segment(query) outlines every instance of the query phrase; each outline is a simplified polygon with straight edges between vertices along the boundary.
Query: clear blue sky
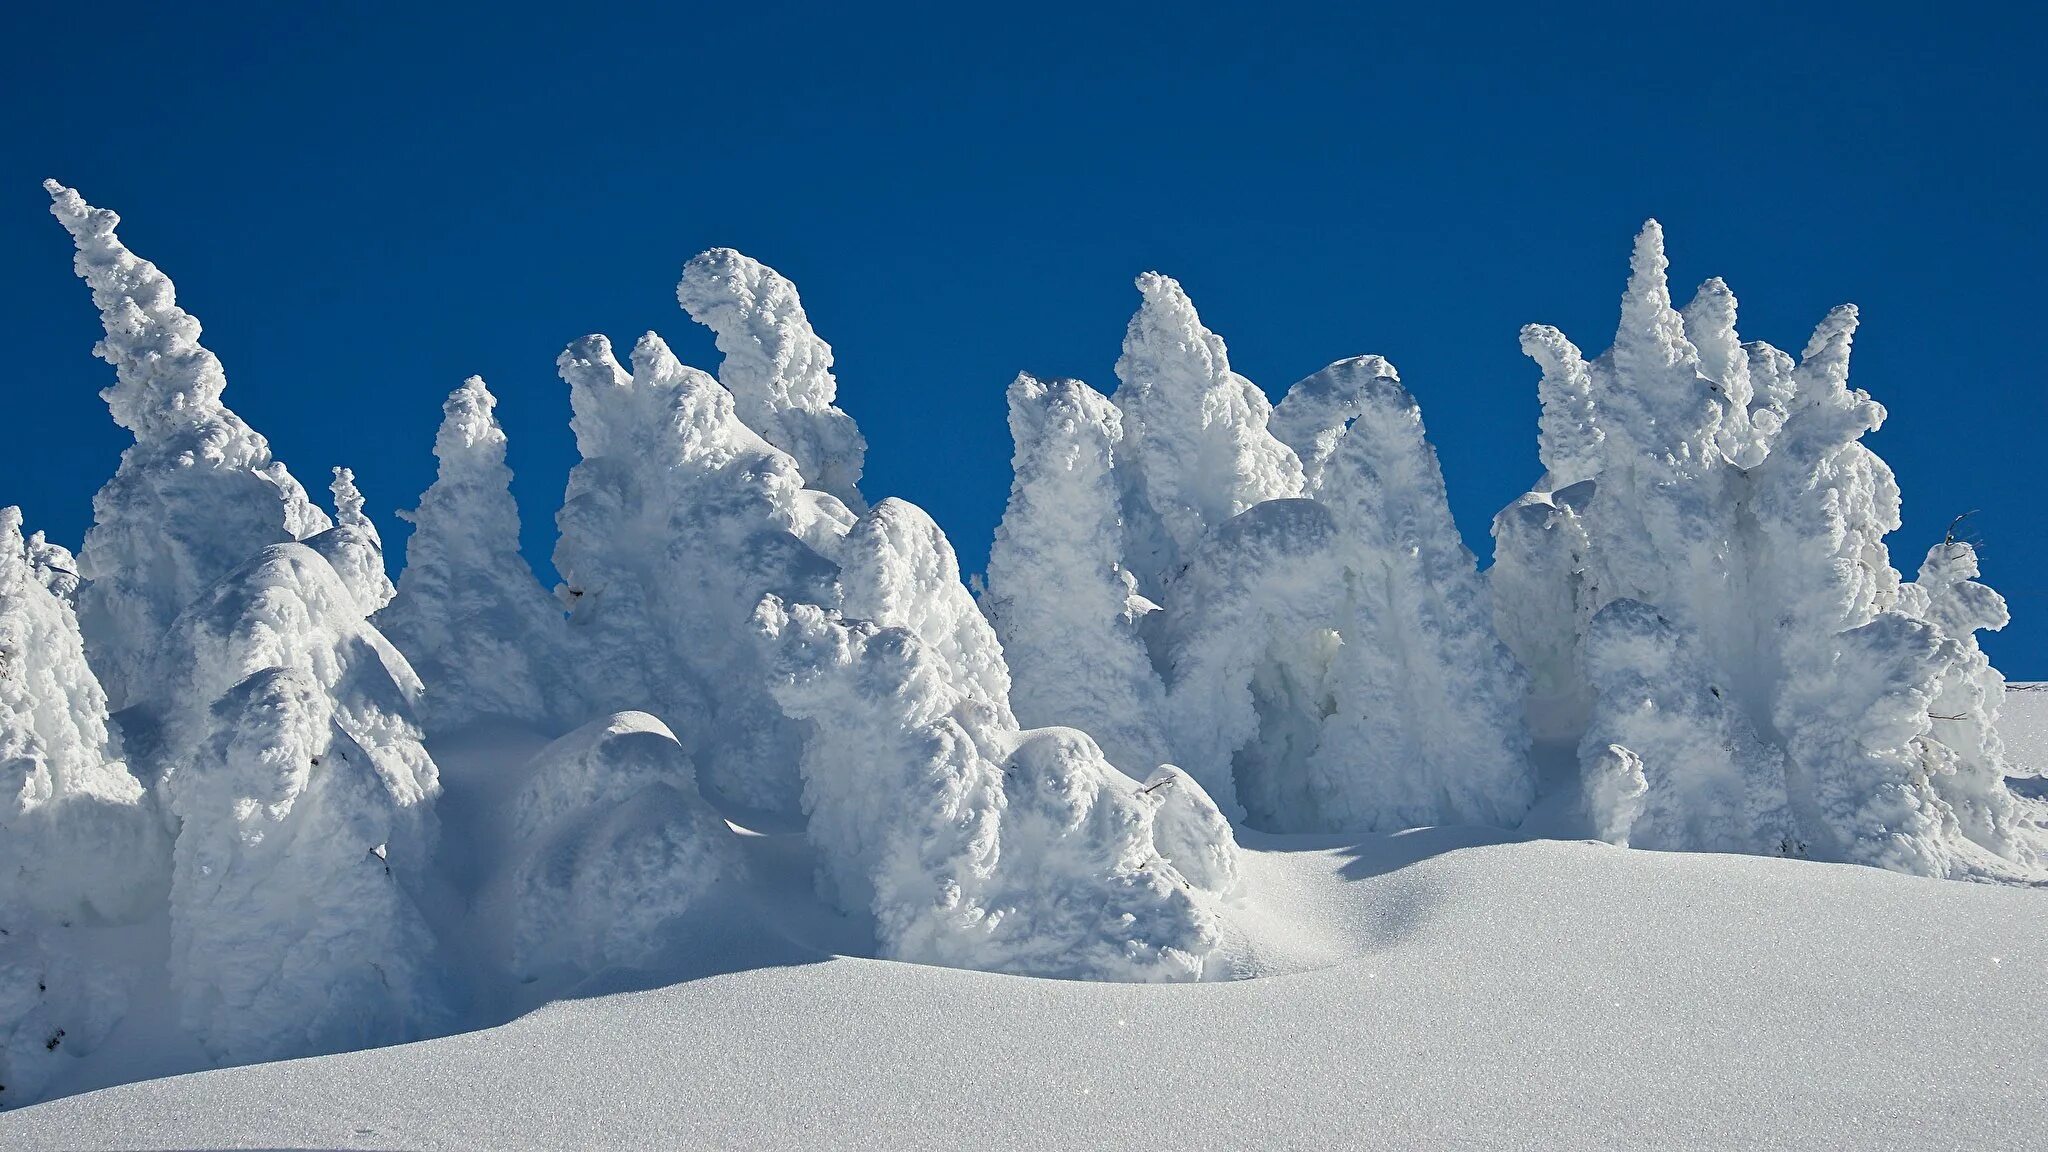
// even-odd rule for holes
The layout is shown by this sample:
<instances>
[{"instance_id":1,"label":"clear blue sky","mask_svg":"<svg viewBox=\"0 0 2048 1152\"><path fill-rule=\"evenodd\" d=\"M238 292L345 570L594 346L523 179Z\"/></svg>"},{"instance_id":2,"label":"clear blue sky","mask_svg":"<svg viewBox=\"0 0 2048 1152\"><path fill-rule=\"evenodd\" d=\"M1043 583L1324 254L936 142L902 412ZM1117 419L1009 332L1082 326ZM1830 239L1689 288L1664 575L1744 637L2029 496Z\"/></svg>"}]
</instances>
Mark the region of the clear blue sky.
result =
<instances>
[{"instance_id":1,"label":"clear blue sky","mask_svg":"<svg viewBox=\"0 0 2048 1152\"><path fill-rule=\"evenodd\" d=\"M1136 273L1154 267L1182 279L1242 371L1274 394L1334 358L1373 351L1392 358L1423 403L1463 530L1484 557L1490 515L1535 479L1535 371L1515 346L1521 323L1555 322L1591 353L1608 343L1633 231L1650 214L1666 222L1679 291L1720 273L1741 297L1744 334L1796 350L1830 304L1863 306L1853 379L1891 408L1875 446L1901 475L1907 527L1891 543L1907 575L1952 515L1974 508L1989 579L2009 595L2019 619L1989 646L2008 674L2048 678L2048 555L2038 463L2042 418L2044 27L2037 5L1812 5L1802 14L1726 5L1488 6L1375 13L1348 6L936 6L880 15L853 5L496 6L460 16L436 5L12 5L0 33L0 308L9 352L0 499L74 546L124 441L95 395L111 371L89 355L98 325L38 181L52 175L125 216L124 238L170 273L229 370L229 398L311 487L337 462L353 466L393 549L405 528L394 517L433 477L430 445L441 398L468 373L483 373L501 398L532 555L544 562L572 448L553 356L576 335L660 330L687 360L713 367L712 342L674 306L681 261L710 245L735 246L791 275L838 358L842 400L871 441L866 491L916 500L945 525L970 570L981 564L1010 479L1002 390L1017 369L1081 376L1107 391Z\"/></svg>"}]
</instances>

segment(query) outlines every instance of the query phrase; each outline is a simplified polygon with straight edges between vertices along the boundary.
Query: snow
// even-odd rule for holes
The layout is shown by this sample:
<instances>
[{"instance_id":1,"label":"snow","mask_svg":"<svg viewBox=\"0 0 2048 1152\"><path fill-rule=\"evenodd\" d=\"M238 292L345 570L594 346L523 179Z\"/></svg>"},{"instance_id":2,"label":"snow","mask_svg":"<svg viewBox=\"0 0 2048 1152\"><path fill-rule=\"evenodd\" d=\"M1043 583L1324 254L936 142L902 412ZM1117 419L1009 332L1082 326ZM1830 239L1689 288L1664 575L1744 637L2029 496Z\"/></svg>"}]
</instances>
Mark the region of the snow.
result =
<instances>
[{"instance_id":1,"label":"snow","mask_svg":"<svg viewBox=\"0 0 2048 1152\"><path fill-rule=\"evenodd\" d=\"M1749 857L1644 852L1443 829L1355 839L1259 838L1244 861L1263 914L1232 945L1242 965L1272 978L1172 986L1045 981L850 957L783 920L724 922L712 969L612 979L502 1026L414 1045L148 1081L0 1115L0 1143L19 1150L86 1147L552 1148L565 1146L906 1148L1459 1147L1730 1149L1992 1148L2021 1146L2048 1121L2041 1076L2048 1006L2034 988L2048 952L2040 891L1933 882L1861 868Z\"/></svg>"}]
</instances>

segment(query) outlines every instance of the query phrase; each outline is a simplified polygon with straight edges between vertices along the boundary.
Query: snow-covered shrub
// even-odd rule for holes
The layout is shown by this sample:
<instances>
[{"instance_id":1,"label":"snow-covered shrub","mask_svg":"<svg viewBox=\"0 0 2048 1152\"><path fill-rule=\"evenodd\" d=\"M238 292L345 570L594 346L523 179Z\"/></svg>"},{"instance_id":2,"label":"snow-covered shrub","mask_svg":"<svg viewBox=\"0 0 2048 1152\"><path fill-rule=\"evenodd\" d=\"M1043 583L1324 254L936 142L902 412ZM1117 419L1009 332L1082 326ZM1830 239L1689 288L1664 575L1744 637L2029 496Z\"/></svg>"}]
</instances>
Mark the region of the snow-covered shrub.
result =
<instances>
[{"instance_id":1,"label":"snow-covered shrub","mask_svg":"<svg viewBox=\"0 0 2048 1152\"><path fill-rule=\"evenodd\" d=\"M733 395L707 374L679 363L659 337L649 333L635 345L629 374L601 335L576 342L558 360L570 390L580 459L570 474L554 562L564 578L575 657L586 669L585 693L596 708L653 710L683 739L708 789L731 804L795 813L802 734L768 696L765 660L750 636L749 619L763 594L834 604L835 567L813 544L833 548L854 518L834 496L806 491L795 463L738 419Z\"/></svg>"},{"instance_id":2,"label":"snow-covered shrub","mask_svg":"<svg viewBox=\"0 0 2048 1152\"><path fill-rule=\"evenodd\" d=\"M989 556L985 603L1014 680L1010 695L1020 721L1027 726L1071 726L1090 732L1113 763L1130 772L1147 771L1174 758L1164 730L1164 688L1138 632L1141 619L1158 607L1140 596L1123 560L1123 537L1114 457L1123 432L1120 412L1109 400L1076 379L1043 381L1021 373L1008 389L1009 423L1015 446L1010 499Z\"/></svg>"},{"instance_id":3,"label":"snow-covered shrub","mask_svg":"<svg viewBox=\"0 0 2048 1152\"><path fill-rule=\"evenodd\" d=\"M1295 383L1273 409L1268 426L1273 435L1295 452L1304 468L1304 493L1313 497L1318 491L1324 466L1363 407L1365 390L1376 382L1399 379L1394 367L1381 356L1368 355L1342 359Z\"/></svg>"},{"instance_id":4,"label":"snow-covered shrub","mask_svg":"<svg viewBox=\"0 0 2048 1152\"><path fill-rule=\"evenodd\" d=\"M414 902L428 875L437 831L431 806L440 784L411 712L420 685L406 662L365 619L356 595L320 555L302 544L271 545L207 590L175 622L158 651L147 695L130 715L175 835L170 890L170 977L183 1022L213 1055L231 1061L267 1059L408 1040L449 1023L452 991L443 978L435 941Z\"/></svg>"},{"instance_id":5,"label":"snow-covered shrub","mask_svg":"<svg viewBox=\"0 0 2048 1152\"><path fill-rule=\"evenodd\" d=\"M565 622L561 607L544 591L519 548L519 513L510 490L512 474L505 462L507 440L494 415L496 401L480 377L470 377L448 397L434 449L439 465L437 477L408 518L416 527L406 543L406 562L394 600L375 617L378 626L406 656L426 686L419 708L429 733L451 732L490 717L508 717L545 728L573 718L577 710L564 669Z\"/></svg>"},{"instance_id":6,"label":"snow-covered shrub","mask_svg":"<svg viewBox=\"0 0 2048 1152\"><path fill-rule=\"evenodd\" d=\"M95 520L77 560L86 584L79 592L78 611L93 664L116 709L132 703L155 646L177 614L205 588L268 544L313 536L332 524L280 462L273 461L267 441L221 402L225 374L217 358L200 343L200 323L177 305L172 284L155 266L128 251L115 233L117 214L87 205L75 191L49 181L53 213L75 239L77 272L90 286L107 334L94 352L116 368L117 381L102 392L117 423L135 435L115 475L94 498Z\"/></svg>"},{"instance_id":7,"label":"snow-covered shrub","mask_svg":"<svg viewBox=\"0 0 2048 1152\"><path fill-rule=\"evenodd\" d=\"M595 720L545 747L522 771L523 779L509 797L499 831L511 855L497 884L506 917L510 966L523 979L556 967L591 973L609 966L644 966L656 963L674 933L687 930L683 918L738 874L739 860L731 832L700 797L689 757L666 726L646 713L626 712Z\"/></svg>"},{"instance_id":8,"label":"snow-covered shrub","mask_svg":"<svg viewBox=\"0 0 2048 1152\"><path fill-rule=\"evenodd\" d=\"M969 680L912 630L853 620L814 605L789 603L766 597L755 619L776 662L775 698L814 726L803 761L805 803L824 894L850 913L870 913L883 956L992 971L1083 979L1166 980L1198 978L1221 933L1209 897L1228 873L1228 828L1190 779L1179 776L1162 846L1154 829L1169 787L1149 794L1109 764L1091 739L1072 729L1016 730L961 686ZM1187 857L1200 887L1164 856L1168 850Z\"/></svg>"},{"instance_id":9,"label":"snow-covered shrub","mask_svg":"<svg viewBox=\"0 0 2048 1152\"><path fill-rule=\"evenodd\" d=\"M687 263L677 289L678 301L694 320L712 329L724 358L718 372L719 382L733 395L739 420L793 458L808 486L834 495L855 511L866 506L858 490L866 444L852 418L834 404L837 392L831 347L813 330L794 285L774 270L732 249L718 248L702 253Z\"/></svg>"},{"instance_id":10,"label":"snow-covered shrub","mask_svg":"<svg viewBox=\"0 0 2048 1152\"><path fill-rule=\"evenodd\" d=\"M88 665L72 607L45 583L64 572L59 548L23 539L19 508L0 508L0 1109L34 1100L65 1060L91 1052L124 1013L133 974L124 964L93 954L93 926L139 918L162 900L166 843L141 785L120 758L120 745L108 726L105 696Z\"/></svg>"}]
</instances>

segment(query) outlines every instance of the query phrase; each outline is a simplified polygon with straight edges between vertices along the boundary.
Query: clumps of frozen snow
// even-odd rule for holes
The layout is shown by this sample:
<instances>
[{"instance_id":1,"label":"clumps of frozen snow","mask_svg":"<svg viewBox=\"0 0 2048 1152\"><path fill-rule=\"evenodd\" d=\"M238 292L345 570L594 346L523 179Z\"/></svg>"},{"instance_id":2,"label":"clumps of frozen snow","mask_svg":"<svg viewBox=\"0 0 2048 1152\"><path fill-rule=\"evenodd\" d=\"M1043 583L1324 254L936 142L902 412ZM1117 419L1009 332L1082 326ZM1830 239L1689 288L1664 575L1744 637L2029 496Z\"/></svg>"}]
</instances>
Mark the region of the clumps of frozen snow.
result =
<instances>
[{"instance_id":1,"label":"clumps of frozen snow","mask_svg":"<svg viewBox=\"0 0 2048 1152\"><path fill-rule=\"evenodd\" d=\"M406 561L394 599L376 617L377 626L406 656L426 686L419 715L430 734L453 732L489 718L509 718L545 727L578 719L569 677L564 673L566 633L563 611L540 584L520 549L520 516L510 490L512 474L505 461L507 440L495 416L496 400L480 377L472 376L447 397L434 450L440 469L409 518L415 527L406 544Z\"/></svg>"},{"instance_id":2,"label":"clumps of frozen snow","mask_svg":"<svg viewBox=\"0 0 2048 1152\"><path fill-rule=\"evenodd\" d=\"M1363 407L1365 390L1378 381L1399 379L1394 367L1383 357L1368 355L1342 359L1295 383L1273 409L1268 426L1274 436L1295 452L1304 468L1304 493L1315 496L1324 466Z\"/></svg>"},{"instance_id":3,"label":"clumps of frozen snow","mask_svg":"<svg viewBox=\"0 0 2048 1152\"><path fill-rule=\"evenodd\" d=\"M805 492L796 464L740 420L732 394L704 372L681 364L656 334L648 333L634 346L629 374L601 335L578 340L557 361L569 386L580 461L571 470L555 556L570 614L572 650L587 672L584 693L596 709L649 709L664 719L686 744L709 791L732 804L794 814L802 736L768 697L766 668L747 623L763 594L832 604L836 569L808 541L836 540L853 521L843 504L827 494Z\"/></svg>"},{"instance_id":4,"label":"clumps of frozen snow","mask_svg":"<svg viewBox=\"0 0 2048 1152\"><path fill-rule=\"evenodd\" d=\"M1860 439L1883 423L1884 409L1846 381L1857 310L1843 305L1824 318L1798 362L1769 345L1739 341L1735 298L1722 281L1709 280L1682 313L1672 306L1661 229L1652 220L1638 237L1613 348L1589 362L1553 328L1526 328L1523 347L1541 364L1543 486L1498 516L1493 584L1497 631L1532 675L1531 713L1542 718L1545 736L1579 741L1586 792L1598 825L1637 846L1805 854L1935 876L2010 878L2038 870L2043 833L2006 788L1996 746L1993 679L1969 635L2003 619L1988 589L1962 593L1969 606L1937 607L1953 580L1975 577L1974 558L1953 557L1970 575L1951 577L1937 558L1923 589L1902 585L1883 541L1898 525L1898 488L1890 470Z\"/></svg>"},{"instance_id":5,"label":"clumps of frozen snow","mask_svg":"<svg viewBox=\"0 0 2048 1152\"><path fill-rule=\"evenodd\" d=\"M677 289L678 301L694 320L712 329L724 358L717 379L734 397L739 418L773 445L791 455L809 486L834 495L855 511L865 506L858 489L866 444L852 418L834 404L837 393L832 348L813 330L794 285L773 269L730 248L714 248L688 261Z\"/></svg>"},{"instance_id":6,"label":"clumps of frozen snow","mask_svg":"<svg viewBox=\"0 0 2048 1152\"><path fill-rule=\"evenodd\" d=\"M1196 979L1220 940L1213 888L1230 879L1228 827L1191 779L1181 776L1150 794L1109 764L1091 738L1072 729L1017 730L972 695L970 677L910 628L853 620L812 604L787 604L772 596L763 600L755 620L775 661L777 701L813 726L803 759L804 801L824 895L852 914L870 914L884 956L943 965L1078 979L1147 980ZM1163 844L1154 829L1161 809L1168 811ZM1191 880L1165 854L1187 858Z\"/></svg>"},{"instance_id":7,"label":"clumps of frozen snow","mask_svg":"<svg viewBox=\"0 0 2048 1152\"><path fill-rule=\"evenodd\" d=\"M1140 636L1140 622L1158 607L1138 594L1135 579L1123 565L1124 544L1115 451L1123 436L1121 414L1112 402L1079 380L1048 380L1021 373L1007 390L1015 479L989 558L984 606L998 633L1014 681L1010 698L1024 726L1070 726L1090 732L1113 763L1131 773L1143 772L1174 759L1165 726L1164 687Z\"/></svg>"},{"instance_id":8,"label":"clumps of frozen snow","mask_svg":"<svg viewBox=\"0 0 2048 1152\"><path fill-rule=\"evenodd\" d=\"M1224 340L1205 326L1179 282L1152 271L1136 279L1143 303L1130 321L1115 371L1120 384L1113 400L1122 413L1127 563L1144 594L1157 600L1213 528L1262 501L1300 496L1304 485L1301 460L1267 428L1273 406L1255 384L1231 370Z\"/></svg>"},{"instance_id":9,"label":"clumps of frozen snow","mask_svg":"<svg viewBox=\"0 0 2048 1152\"><path fill-rule=\"evenodd\" d=\"M95 667L116 709L132 701L153 649L175 616L206 587L268 544L313 536L332 525L281 463L272 459L267 441L221 402L225 379L220 361L202 345L200 323L177 305L172 283L152 264L128 251L116 234L117 214L87 205L77 192L47 180L53 213L75 239L77 273L91 288L107 334L94 352L116 368L116 382L101 392L118 424L135 434L136 443L124 451L118 472L94 497L95 522L77 559L86 582L79 595L79 616Z\"/></svg>"},{"instance_id":10,"label":"clumps of frozen snow","mask_svg":"<svg viewBox=\"0 0 2048 1152\"><path fill-rule=\"evenodd\" d=\"M155 787L176 833L171 869L169 974L183 1023L218 1059L244 1061L398 1042L430 1032L451 1020L454 991L444 978L435 941L414 900L427 881L437 831L430 803L439 791L438 770L424 748L411 708L420 686L404 659L368 624L354 591L309 547L289 542L268 547L198 597L168 632L130 730L146 733Z\"/></svg>"},{"instance_id":11,"label":"clumps of frozen snow","mask_svg":"<svg viewBox=\"0 0 2048 1152\"><path fill-rule=\"evenodd\" d=\"M665 724L645 713L623 712L591 722L545 747L523 770L523 779L507 800L496 838L512 855L497 883L496 898L504 903L510 969L523 980L560 968L587 973L613 966L652 966L721 884L729 886L740 866L731 832L699 795L691 760Z\"/></svg>"}]
</instances>

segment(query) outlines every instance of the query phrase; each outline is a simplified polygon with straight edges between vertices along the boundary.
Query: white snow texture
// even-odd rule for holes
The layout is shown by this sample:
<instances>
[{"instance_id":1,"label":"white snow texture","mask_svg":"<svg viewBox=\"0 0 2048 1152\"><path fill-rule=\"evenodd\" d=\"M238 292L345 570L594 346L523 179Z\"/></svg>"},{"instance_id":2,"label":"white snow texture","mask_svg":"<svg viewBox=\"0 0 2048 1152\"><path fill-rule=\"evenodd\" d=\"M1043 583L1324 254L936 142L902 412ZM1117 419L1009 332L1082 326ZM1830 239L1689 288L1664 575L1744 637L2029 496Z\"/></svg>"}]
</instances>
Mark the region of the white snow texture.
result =
<instances>
[{"instance_id":1,"label":"white snow texture","mask_svg":"<svg viewBox=\"0 0 2048 1152\"><path fill-rule=\"evenodd\" d=\"M1540 367L1539 484L1499 514L1487 573L1459 536L1418 401L1382 356L1341 359L1268 402L1172 278L1145 273L1108 397L1077 380L1017 375L1007 391L1014 477L978 603L940 526L914 504L860 493L866 441L838 401L832 358L788 278L727 248L688 261L676 297L724 355L715 378L646 333L622 365L604 335L576 339L559 357L578 454L558 513L552 598L524 557L496 398L476 376L449 394L397 584L350 470L334 469L330 517L221 399L226 376L162 273L122 245L115 215L47 183L103 323L112 417L133 435L76 558L0 507L0 1106L35 1100L132 1018L219 1064L385 1045L474 1026L527 989L599 988L613 970L661 974L792 908L763 896L783 873L815 886L836 947L899 961L1076 980L1180 982L1269 973L1276 894L1259 890L1255 830L1282 851L1331 845L1285 837L1466 825L1664 850L1806 857L1932 877L2048 883L2048 830L1999 729L2006 684L1977 641L2009 614L1953 531L1905 582L1884 543L1899 524L1897 481L1862 441L1885 410L1847 381L1856 309L1829 312L1799 358L1737 336L1735 296L1718 278L1675 307L1659 225L1638 235L1612 348L1591 360L1553 327L1528 326L1521 345Z\"/></svg>"}]
</instances>

